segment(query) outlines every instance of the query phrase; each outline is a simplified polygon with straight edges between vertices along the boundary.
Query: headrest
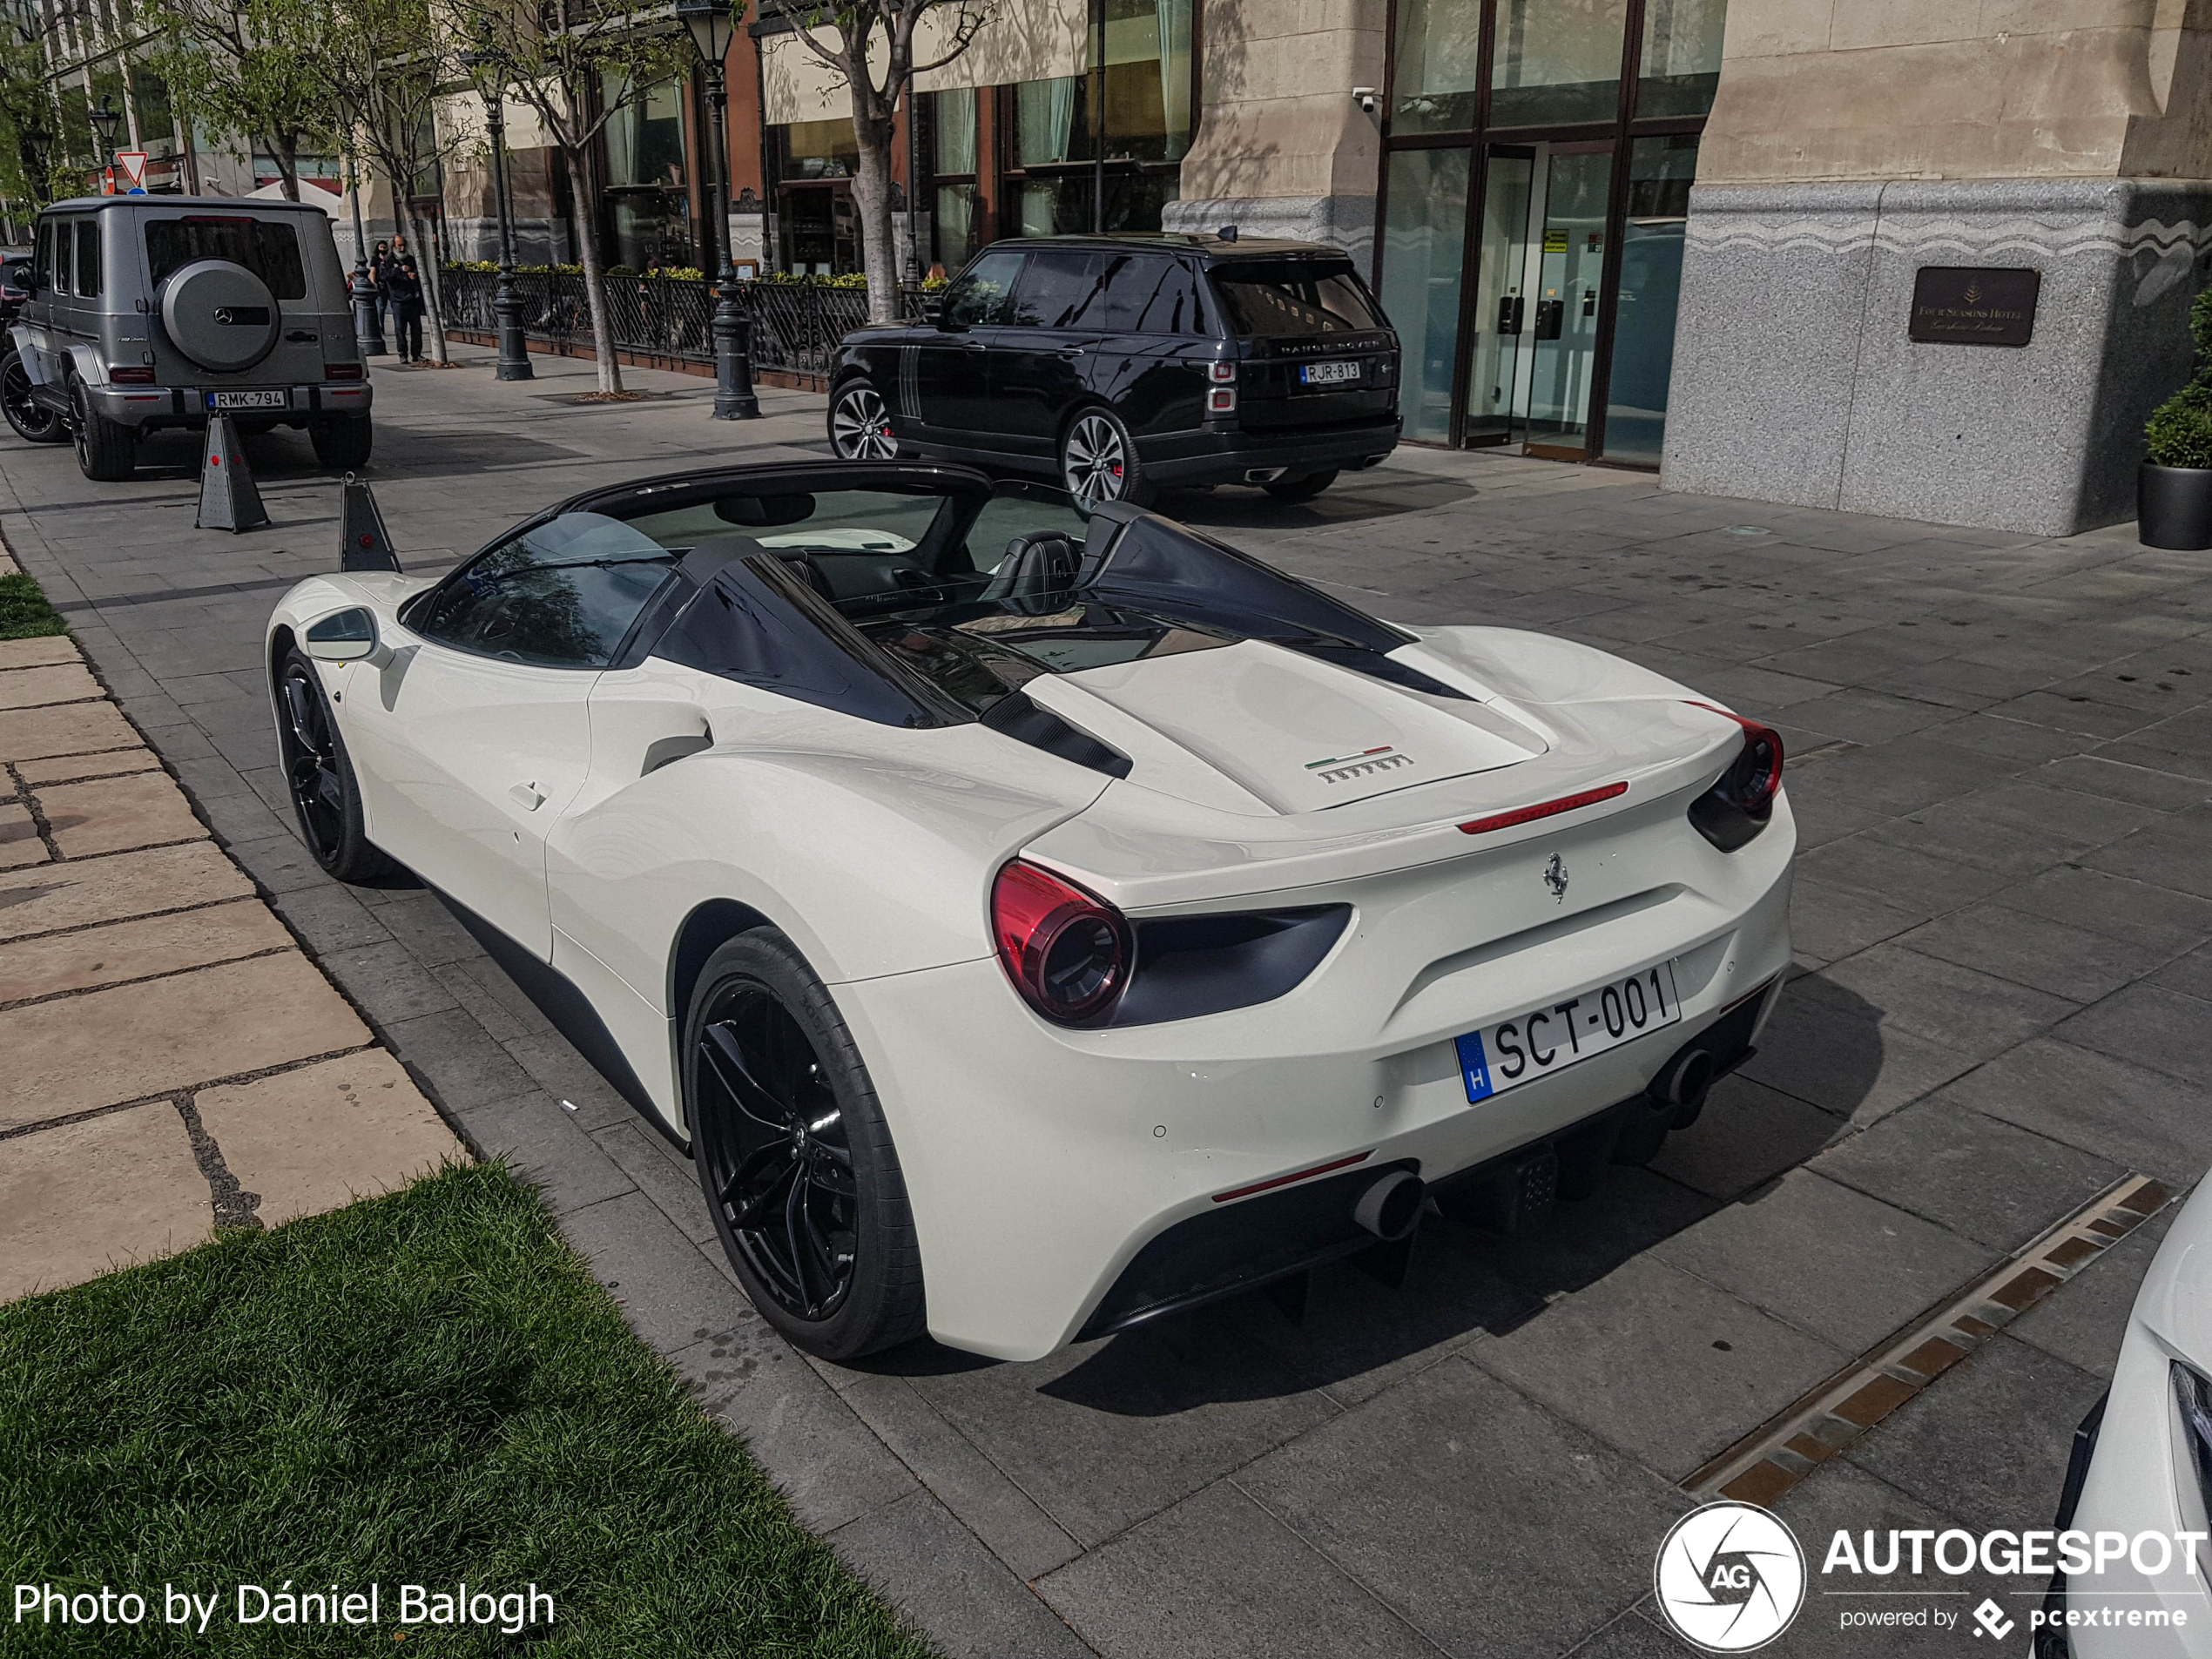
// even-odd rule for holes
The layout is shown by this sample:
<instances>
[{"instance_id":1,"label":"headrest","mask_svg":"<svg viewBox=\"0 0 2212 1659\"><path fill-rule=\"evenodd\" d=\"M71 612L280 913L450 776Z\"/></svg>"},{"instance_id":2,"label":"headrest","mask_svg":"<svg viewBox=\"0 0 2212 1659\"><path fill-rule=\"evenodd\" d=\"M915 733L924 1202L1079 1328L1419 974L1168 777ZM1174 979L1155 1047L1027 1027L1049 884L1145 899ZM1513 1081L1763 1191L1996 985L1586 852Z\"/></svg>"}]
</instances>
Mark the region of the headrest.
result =
<instances>
[{"instance_id":1,"label":"headrest","mask_svg":"<svg viewBox=\"0 0 2212 1659\"><path fill-rule=\"evenodd\" d=\"M1082 555L1065 533L1038 530L1012 539L995 575L978 597L980 602L1000 604L1022 615L1046 615L1063 608L1076 583Z\"/></svg>"}]
</instances>

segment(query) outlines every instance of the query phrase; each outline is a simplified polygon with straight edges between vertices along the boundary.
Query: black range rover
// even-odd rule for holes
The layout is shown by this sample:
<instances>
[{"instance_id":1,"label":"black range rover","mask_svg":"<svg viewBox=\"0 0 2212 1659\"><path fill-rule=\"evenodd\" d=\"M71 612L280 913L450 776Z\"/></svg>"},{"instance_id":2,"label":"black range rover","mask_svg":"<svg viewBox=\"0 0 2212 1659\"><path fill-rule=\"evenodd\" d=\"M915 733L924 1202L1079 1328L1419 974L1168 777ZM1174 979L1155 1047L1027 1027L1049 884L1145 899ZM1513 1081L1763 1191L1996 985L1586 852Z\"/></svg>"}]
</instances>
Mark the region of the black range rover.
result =
<instances>
[{"instance_id":1,"label":"black range rover","mask_svg":"<svg viewBox=\"0 0 2212 1659\"><path fill-rule=\"evenodd\" d=\"M988 246L947 287L934 323L872 324L845 337L832 374L829 434L838 454L849 459L944 458L1056 478L1081 499L1146 501L1160 488L1228 482L1254 483L1286 501L1312 498L1344 471L1380 462L1398 442L1399 341L1344 252L1327 246L1164 234L1016 239Z\"/></svg>"}]
</instances>

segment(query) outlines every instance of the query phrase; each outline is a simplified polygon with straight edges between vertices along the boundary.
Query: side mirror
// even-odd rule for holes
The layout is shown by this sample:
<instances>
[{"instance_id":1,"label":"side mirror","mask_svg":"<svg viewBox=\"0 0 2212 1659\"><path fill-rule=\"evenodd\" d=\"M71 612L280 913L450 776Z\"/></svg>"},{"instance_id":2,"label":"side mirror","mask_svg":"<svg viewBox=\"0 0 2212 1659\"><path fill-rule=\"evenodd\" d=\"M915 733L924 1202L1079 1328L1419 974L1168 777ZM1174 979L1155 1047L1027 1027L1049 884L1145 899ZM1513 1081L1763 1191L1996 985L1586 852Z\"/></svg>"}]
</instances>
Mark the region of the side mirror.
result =
<instances>
[{"instance_id":1,"label":"side mirror","mask_svg":"<svg viewBox=\"0 0 2212 1659\"><path fill-rule=\"evenodd\" d=\"M382 652L374 616L367 607L353 607L327 616L311 624L304 633L307 655L319 661L342 663L381 658L389 654Z\"/></svg>"}]
</instances>

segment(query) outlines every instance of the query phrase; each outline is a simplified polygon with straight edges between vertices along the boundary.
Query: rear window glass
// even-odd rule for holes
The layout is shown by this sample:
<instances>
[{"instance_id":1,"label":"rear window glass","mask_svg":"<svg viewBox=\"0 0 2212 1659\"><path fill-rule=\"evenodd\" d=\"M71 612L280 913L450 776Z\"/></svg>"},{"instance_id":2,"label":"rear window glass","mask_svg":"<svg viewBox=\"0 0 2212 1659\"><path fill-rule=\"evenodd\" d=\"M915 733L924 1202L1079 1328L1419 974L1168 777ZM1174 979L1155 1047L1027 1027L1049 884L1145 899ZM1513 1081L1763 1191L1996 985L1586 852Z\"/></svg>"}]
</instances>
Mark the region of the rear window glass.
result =
<instances>
[{"instance_id":1,"label":"rear window glass","mask_svg":"<svg viewBox=\"0 0 2212 1659\"><path fill-rule=\"evenodd\" d=\"M258 275L278 300L298 300L306 295L304 267L297 233L290 223L228 215L149 221L145 234L152 280L157 284L184 266L201 259L219 259L237 263Z\"/></svg>"},{"instance_id":2,"label":"rear window glass","mask_svg":"<svg viewBox=\"0 0 2212 1659\"><path fill-rule=\"evenodd\" d=\"M1103 324L1109 332L1196 335L1205 331L1194 271L1180 261L1156 255L1112 255L1101 285L1108 299Z\"/></svg>"},{"instance_id":3,"label":"rear window glass","mask_svg":"<svg viewBox=\"0 0 2212 1659\"><path fill-rule=\"evenodd\" d=\"M1298 260L1274 262L1252 261L1217 267L1210 273L1216 295L1223 306L1231 334L1242 337L1289 337L1377 330L1387 327L1359 287L1349 261Z\"/></svg>"},{"instance_id":4,"label":"rear window glass","mask_svg":"<svg viewBox=\"0 0 2212 1659\"><path fill-rule=\"evenodd\" d=\"M76 232L76 292L83 297L98 297L102 293L99 219L94 217L78 220Z\"/></svg>"}]
</instances>

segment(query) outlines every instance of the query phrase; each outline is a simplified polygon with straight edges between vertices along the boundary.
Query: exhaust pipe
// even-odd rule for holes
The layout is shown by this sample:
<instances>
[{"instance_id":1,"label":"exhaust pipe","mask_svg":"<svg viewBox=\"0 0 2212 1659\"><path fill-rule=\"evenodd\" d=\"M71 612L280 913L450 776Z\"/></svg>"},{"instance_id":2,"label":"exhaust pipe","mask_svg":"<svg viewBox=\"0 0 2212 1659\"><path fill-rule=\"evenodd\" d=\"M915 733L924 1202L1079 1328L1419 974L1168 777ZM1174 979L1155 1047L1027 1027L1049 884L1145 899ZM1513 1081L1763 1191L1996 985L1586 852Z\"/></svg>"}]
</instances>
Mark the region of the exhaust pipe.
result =
<instances>
[{"instance_id":1,"label":"exhaust pipe","mask_svg":"<svg viewBox=\"0 0 2212 1659\"><path fill-rule=\"evenodd\" d=\"M1360 1227L1385 1242L1396 1242L1409 1237L1418 1224L1426 1197L1426 1183L1408 1170L1399 1170L1386 1174L1366 1189L1352 1208L1352 1219Z\"/></svg>"},{"instance_id":2,"label":"exhaust pipe","mask_svg":"<svg viewBox=\"0 0 2212 1659\"><path fill-rule=\"evenodd\" d=\"M1285 467L1247 469L1244 475L1244 482L1248 484L1260 485L1278 481L1284 477L1289 469Z\"/></svg>"},{"instance_id":3,"label":"exhaust pipe","mask_svg":"<svg viewBox=\"0 0 2212 1659\"><path fill-rule=\"evenodd\" d=\"M1672 1127L1687 1127L1698 1116L1717 1074L1712 1055L1702 1048L1689 1049L1676 1055L1652 1081L1648 1092L1657 1108L1673 1108Z\"/></svg>"}]
</instances>

